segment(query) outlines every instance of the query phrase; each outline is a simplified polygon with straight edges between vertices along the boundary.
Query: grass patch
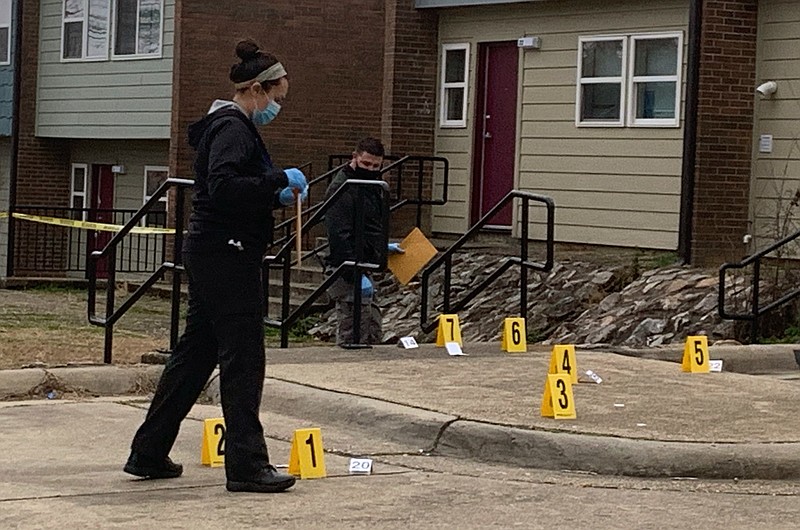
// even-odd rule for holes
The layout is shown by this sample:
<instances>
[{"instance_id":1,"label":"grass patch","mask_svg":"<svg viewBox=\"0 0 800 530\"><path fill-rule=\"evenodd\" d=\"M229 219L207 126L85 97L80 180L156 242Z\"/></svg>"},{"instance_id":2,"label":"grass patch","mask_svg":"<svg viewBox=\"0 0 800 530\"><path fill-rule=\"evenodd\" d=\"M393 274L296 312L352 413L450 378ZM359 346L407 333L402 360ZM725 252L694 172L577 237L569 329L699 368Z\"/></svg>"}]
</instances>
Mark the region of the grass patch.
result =
<instances>
[{"instance_id":1,"label":"grass patch","mask_svg":"<svg viewBox=\"0 0 800 530\"><path fill-rule=\"evenodd\" d=\"M312 328L318 324L320 320L318 316L314 315L310 315L303 318L296 322L289 331L289 340L293 342L311 342L316 340L307 332ZM265 326L265 337L268 339L280 339L281 332L279 328L269 326Z\"/></svg>"}]
</instances>

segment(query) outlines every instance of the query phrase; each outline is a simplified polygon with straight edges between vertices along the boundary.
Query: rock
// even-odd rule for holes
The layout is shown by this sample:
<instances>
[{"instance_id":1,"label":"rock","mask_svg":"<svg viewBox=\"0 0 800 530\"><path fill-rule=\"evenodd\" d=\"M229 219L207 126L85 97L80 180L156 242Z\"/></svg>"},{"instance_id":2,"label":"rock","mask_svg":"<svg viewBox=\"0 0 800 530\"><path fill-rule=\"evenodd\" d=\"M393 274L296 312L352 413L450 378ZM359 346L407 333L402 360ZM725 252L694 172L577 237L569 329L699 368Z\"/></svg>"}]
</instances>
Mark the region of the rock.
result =
<instances>
[{"instance_id":1,"label":"rock","mask_svg":"<svg viewBox=\"0 0 800 530\"><path fill-rule=\"evenodd\" d=\"M716 311L717 279L699 269L673 266L645 271L637 278L632 267L607 266L575 261L559 261L550 272L528 271L528 334L547 344L558 343L628 345L636 346L678 344L687 336L709 331L715 339L733 338L735 327L732 322L722 321ZM504 318L518 314L520 275L517 267L512 267L479 295L460 313L464 341L497 341ZM400 286L390 275L379 281L384 317L385 342L394 343L398 336L413 335L421 342L435 339L435 332L423 333L419 328L421 285ZM502 258L475 250L468 254L458 254L453 257L451 303L456 303L473 287L479 284L502 262ZM431 321L443 308L443 273L438 271L430 277L427 317ZM335 334L335 311L329 311L309 333L323 340L330 340ZM730 277L729 298L736 283L740 298L748 297L752 287L746 279ZM736 299L730 298L731 308L735 308Z\"/></svg>"}]
</instances>

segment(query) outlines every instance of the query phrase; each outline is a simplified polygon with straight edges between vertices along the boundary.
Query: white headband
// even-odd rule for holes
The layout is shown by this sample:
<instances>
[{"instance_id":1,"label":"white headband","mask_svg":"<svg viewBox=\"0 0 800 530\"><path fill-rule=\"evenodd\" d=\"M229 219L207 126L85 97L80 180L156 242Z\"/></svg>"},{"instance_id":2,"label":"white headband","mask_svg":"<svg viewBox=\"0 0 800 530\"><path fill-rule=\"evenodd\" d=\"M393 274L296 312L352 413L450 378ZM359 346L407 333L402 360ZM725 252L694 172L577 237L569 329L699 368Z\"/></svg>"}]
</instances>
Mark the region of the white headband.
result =
<instances>
[{"instance_id":1,"label":"white headband","mask_svg":"<svg viewBox=\"0 0 800 530\"><path fill-rule=\"evenodd\" d=\"M255 78L251 80L234 84L237 90L247 88L255 82L262 83L266 81L275 81L287 76L287 72L281 63L279 62L262 72Z\"/></svg>"}]
</instances>

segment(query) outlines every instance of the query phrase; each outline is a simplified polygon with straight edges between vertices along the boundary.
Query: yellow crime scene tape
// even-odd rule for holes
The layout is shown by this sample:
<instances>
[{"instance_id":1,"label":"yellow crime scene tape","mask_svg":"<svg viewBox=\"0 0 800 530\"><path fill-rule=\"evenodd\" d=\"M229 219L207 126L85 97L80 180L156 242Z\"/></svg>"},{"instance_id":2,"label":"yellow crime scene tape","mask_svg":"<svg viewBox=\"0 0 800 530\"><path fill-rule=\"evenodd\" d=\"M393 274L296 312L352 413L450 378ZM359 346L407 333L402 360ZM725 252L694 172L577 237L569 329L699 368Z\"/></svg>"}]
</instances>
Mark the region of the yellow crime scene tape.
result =
<instances>
[{"instance_id":1,"label":"yellow crime scene tape","mask_svg":"<svg viewBox=\"0 0 800 530\"><path fill-rule=\"evenodd\" d=\"M17 219L72 228L112 232L119 232L124 226L111 224L68 219L59 218L44 216L38 216L20 213L14 213L13 217ZM144 227L138 226L131 229L129 233L144 234L174 234L176 230L168 228ZM5 218L9 216L8 212L0 212L0 218Z\"/></svg>"}]
</instances>

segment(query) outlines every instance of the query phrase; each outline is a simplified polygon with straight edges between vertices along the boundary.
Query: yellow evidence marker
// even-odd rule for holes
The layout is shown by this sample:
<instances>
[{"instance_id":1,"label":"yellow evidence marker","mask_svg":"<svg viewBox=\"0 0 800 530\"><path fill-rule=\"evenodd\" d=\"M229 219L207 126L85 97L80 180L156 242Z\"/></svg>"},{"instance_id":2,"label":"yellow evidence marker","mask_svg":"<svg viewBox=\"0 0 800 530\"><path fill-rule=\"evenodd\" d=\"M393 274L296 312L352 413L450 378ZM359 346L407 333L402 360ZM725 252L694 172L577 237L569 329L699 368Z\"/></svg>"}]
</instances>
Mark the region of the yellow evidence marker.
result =
<instances>
[{"instance_id":1,"label":"yellow evidence marker","mask_svg":"<svg viewBox=\"0 0 800 530\"><path fill-rule=\"evenodd\" d=\"M565 374L569 375L571 383L577 384L578 380L578 371L577 367L575 349L574 345L555 345L552 351L550 364L548 374Z\"/></svg>"},{"instance_id":2,"label":"yellow evidence marker","mask_svg":"<svg viewBox=\"0 0 800 530\"><path fill-rule=\"evenodd\" d=\"M293 440L290 453L288 473L292 475L298 476L302 479L326 478L326 471L321 432L319 428L310 428L308 429L299 429L294 432Z\"/></svg>"},{"instance_id":3,"label":"yellow evidence marker","mask_svg":"<svg viewBox=\"0 0 800 530\"><path fill-rule=\"evenodd\" d=\"M707 338L706 336L688 336L686 340L682 362L682 371L694 373L709 373L710 369Z\"/></svg>"},{"instance_id":4,"label":"yellow evidence marker","mask_svg":"<svg viewBox=\"0 0 800 530\"><path fill-rule=\"evenodd\" d=\"M508 318L504 319L503 332L502 336L501 349L507 352L525 352L527 351L525 318L516 317L514 318Z\"/></svg>"},{"instance_id":5,"label":"yellow evidence marker","mask_svg":"<svg viewBox=\"0 0 800 530\"><path fill-rule=\"evenodd\" d=\"M541 416L557 419L576 419L576 414L572 390L572 385L568 374L548 374L542 399L541 412Z\"/></svg>"},{"instance_id":6,"label":"yellow evidence marker","mask_svg":"<svg viewBox=\"0 0 800 530\"><path fill-rule=\"evenodd\" d=\"M201 464L213 467L219 467L224 465L225 459L225 423L223 418L204 419L204 425L201 452Z\"/></svg>"},{"instance_id":7,"label":"yellow evidence marker","mask_svg":"<svg viewBox=\"0 0 800 530\"><path fill-rule=\"evenodd\" d=\"M446 342L454 342L463 347L458 316L453 314L447 315L443 314L439 316L436 346L439 347L444 347Z\"/></svg>"}]
</instances>

